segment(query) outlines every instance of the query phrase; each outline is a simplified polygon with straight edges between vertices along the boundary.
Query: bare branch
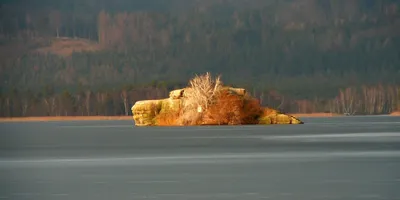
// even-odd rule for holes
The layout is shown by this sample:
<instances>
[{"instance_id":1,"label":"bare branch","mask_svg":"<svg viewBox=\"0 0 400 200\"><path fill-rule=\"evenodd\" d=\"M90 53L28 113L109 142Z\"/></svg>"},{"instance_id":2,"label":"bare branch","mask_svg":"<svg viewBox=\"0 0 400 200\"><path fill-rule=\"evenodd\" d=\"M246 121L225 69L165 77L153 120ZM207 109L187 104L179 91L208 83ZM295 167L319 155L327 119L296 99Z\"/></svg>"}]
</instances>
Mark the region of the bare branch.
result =
<instances>
[{"instance_id":1,"label":"bare branch","mask_svg":"<svg viewBox=\"0 0 400 200\"><path fill-rule=\"evenodd\" d=\"M180 121L184 124L190 124L192 125L197 123L201 117L202 112L208 109L209 104L213 102L215 96L218 95L222 87L222 82L219 75L214 81L209 71L205 75L196 75L193 79L189 81L189 88L184 89L183 107L183 111L182 118Z\"/></svg>"}]
</instances>

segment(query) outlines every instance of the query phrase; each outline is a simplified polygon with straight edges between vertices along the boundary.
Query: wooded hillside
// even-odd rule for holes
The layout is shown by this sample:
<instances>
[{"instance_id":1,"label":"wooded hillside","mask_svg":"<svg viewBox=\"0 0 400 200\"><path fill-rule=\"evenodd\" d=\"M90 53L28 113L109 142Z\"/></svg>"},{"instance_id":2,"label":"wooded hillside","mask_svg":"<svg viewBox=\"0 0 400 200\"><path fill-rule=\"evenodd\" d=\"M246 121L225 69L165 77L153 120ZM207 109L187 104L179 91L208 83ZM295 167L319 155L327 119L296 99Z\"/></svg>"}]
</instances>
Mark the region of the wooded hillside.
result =
<instances>
[{"instance_id":1,"label":"wooded hillside","mask_svg":"<svg viewBox=\"0 0 400 200\"><path fill-rule=\"evenodd\" d=\"M264 103L287 112L348 112L358 114L376 114L387 113L400 108L400 0L200 0L71 0L67 1L55 0L2 0L0 8L0 74L1 86L0 103L2 116L45 115L115 115L128 114L127 110L136 100L166 97L169 90L185 86L190 78L196 73L210 72L214 74L221 74L226 85L244 87Z\"/></svg>"}]
</instances>

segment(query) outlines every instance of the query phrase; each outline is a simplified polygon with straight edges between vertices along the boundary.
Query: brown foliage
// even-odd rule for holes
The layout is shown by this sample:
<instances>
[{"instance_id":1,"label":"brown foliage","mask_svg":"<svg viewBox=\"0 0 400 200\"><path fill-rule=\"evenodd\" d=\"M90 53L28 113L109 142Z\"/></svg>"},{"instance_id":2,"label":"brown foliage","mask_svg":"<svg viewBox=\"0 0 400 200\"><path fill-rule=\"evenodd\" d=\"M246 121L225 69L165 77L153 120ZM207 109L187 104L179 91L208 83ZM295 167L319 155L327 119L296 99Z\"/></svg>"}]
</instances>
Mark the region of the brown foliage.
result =
<instances>
[{"instance_id":1,"label":"brown foliage","mask_svg":"<svg viewBox=\"0 0 400 200\"><path fill-rule=\"evenodd\" d=\"M158 114L155 118L156 124L159 126L177 126L179 125L178 121L179 117L180 117L179 112L165 112Z\"/></svg>"},{"instance_id":2,"label":"brown foliage","mask_svg":"<svg viewBox=\"0 0 400 200\"><path fill-rule=\"evenodd\" d=\"M242 124L258 124L258 119L261 114L262 116L263 110L258 100L250 97L246 97L244 100L244 105L241 112L241 120Z\"/></svg>"},{"instance_id":3,"label":"brown foliage","mask_svg":"<svg viewBox=\"0 0 400 200\"><path fill-rule=\"evenodd\" d=\"M204 123L207 124L223 125L234 124L240 124L240 111L242 106L243 108L243 101L240 96L230 94L226 91L225 91L216 96L215 103L210 105L205 114L204 119Z\"/></svg>"},{"instance_id":4,"label":"brown foliage","mask_svg":"<svg viewBox=\"0 0 400 200\"><path fill-rule=\"evenodd\" d=\"M252 98L248 97L244 97L228 93L230 91L224 91L217 95L216 98L215 103L211 104L205 114L203 121L205 124L226 125L249 124L258 124L258 118L261 114L262 110L258 101Z\"/></svg>"}]
</instances>

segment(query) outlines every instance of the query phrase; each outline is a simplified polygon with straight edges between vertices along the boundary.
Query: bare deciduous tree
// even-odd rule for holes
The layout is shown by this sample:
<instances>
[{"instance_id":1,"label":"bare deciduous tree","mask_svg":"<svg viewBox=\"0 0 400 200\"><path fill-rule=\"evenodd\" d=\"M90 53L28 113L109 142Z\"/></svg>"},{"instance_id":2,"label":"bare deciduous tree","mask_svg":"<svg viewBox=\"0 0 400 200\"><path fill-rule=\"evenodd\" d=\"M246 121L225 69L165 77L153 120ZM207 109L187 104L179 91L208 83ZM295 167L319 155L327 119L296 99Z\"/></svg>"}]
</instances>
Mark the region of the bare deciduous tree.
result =
<instances>
[{"instance_id":1,"label":"bare deciduous tree","mask_svg":"<svg viewBox=\"0 0 400 200\"><path fill-rule=\"evenodd\" d=\"M189 88L186 88L184 92L183 107L180 123L187 125L188 124L195 124L201 117L201 113L203 113L213 101L215 96L219 93L222 87L222 81L220 80L220 76L216 77L214 80L209 72L205 74L200 76L196 75L189 83Z\"/></svg>"},{"instance_id":2,"label":"bare deciduous tree","mask_svg":"<svg viewBox=\"0 0 400 200\"><path fill-rule=\"evenodd\" d=\"M124 110L126 117L129 113L128 104L128 96L126 88L125 90L124 88L121 92L121 97L123 101L124 106Z\"/></svg>"},{"instance_id":3,"label":"bare deciduous tree","mask_svg":"<svg viewBox=\"0 0 400 200\"><path fill-rule=\"evenodd\" d=\"M201 76L196 75L189 83L190 84L190 88L186 90L185 91L185 95L184 108L196 108L200 106L205 109L207 109L209 104L212 102L213 98L217 95L220 90L222 86L222 83L219 76L214 80L213 80L211 75L207 72L205 75L201 75Z\"/></svg>"},{"instance_id":4,"label":"bare deciduous tree","mask_svg":"<svg viewBox=\"0 0 400 200\"><path fill-rule=\"evenodd\" d=\"M26 116L29 105L29 102L27 98L23 98L22 101L22 116Z\"/></svg>"},{"instance_id":5,"label":"bare deciduous tree","mask_svg":"<svg viewBox=\"0 0 400 200\"><path fill-rule=\"evenodd\" d=\"M56 101L56 98L55 97L51 97L49 98L44 98L44 102L46 106L48 116L52 116L56 114L58 116L60 115L55 113Z\"/></svg>"},{"instance_id":6,"label":"bare deciduous tree","mask_svg":"<svg viewBox=\"0 0 400 200\"><path fill-rule=\"evenodd\" d=\"M339 92L339 99L341 106L341 112L347 115L353 115L355 114L357 110L356 99L356 94L353 88L347 88L343 90L341 89Z\"/></svg>"},{"instance_id":7,"label":"bare deciduous tree","mask_svg":"<svg viewBox=\"0 0 400 200\"><path fill-rule=\"evenodd\" d=\"M87 114L89 117L91 113L91 103L90 105L91 100L91 96L92 92L89 90L88 89L85 93L85 101L86 107L85 105Z\"/></svg>"}]
</instances>

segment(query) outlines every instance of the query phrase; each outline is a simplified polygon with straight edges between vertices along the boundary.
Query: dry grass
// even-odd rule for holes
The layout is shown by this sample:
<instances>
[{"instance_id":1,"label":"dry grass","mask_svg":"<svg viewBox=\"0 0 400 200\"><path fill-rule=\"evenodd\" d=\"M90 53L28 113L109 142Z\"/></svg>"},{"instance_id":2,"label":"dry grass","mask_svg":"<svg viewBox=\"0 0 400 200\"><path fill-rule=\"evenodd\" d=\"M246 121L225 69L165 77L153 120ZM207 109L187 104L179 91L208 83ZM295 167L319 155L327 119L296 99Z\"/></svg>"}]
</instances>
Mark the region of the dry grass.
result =
<instances>
[{"instance_id":1,"label":"dry grass","mask_svg":"<svg viewBox=\"0 0 400 200\"><path fill-rule=\"evenodd\" d=\"M51 44L48 46L37 49L36 51L42 53L49 53L58 55L66 57L71 55L74 52L96 51L98 51L102 49L101 45L95 42L89 40L83 39L61 38L55 38L51 40Z\"/></svg>"},{"instance_id":2,"label":"dry grass","mask_svg":"<svg viewBox=\"0 0 400 200\"><path fill-rule=\"evenodd\" d=\"M83 121L102 120L132 120L132 116L47 116L45 117L25 117L5 118L0 118L0 122L17 122L36 121Z\"/></svg>"}]
</instances>

